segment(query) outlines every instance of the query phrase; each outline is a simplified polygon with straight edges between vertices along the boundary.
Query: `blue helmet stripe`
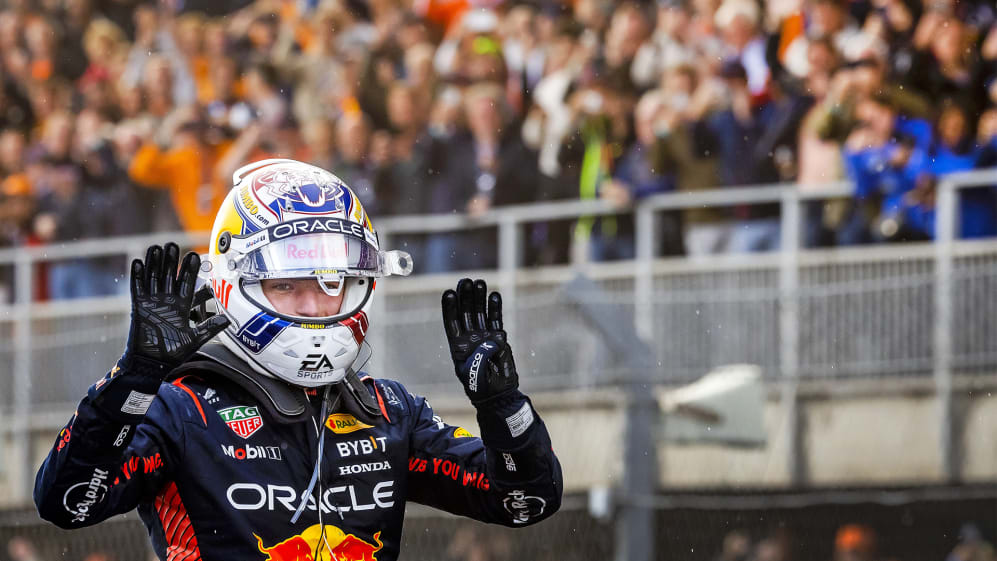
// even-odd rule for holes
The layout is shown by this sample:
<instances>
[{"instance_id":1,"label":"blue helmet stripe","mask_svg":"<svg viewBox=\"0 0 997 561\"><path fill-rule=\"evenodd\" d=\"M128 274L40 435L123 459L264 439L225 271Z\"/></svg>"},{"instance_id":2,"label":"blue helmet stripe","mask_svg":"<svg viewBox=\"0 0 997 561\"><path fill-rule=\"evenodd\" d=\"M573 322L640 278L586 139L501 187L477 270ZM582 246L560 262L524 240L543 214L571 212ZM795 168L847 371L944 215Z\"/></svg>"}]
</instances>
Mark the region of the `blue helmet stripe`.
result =
<instances>
[{"instance_id":1,"label":"blue helmet stripe","mask_svg":"<svg viewBox=\"0 0 997 561\"><path fill-rule=\"evenodd\" d=\"M265 312L259 312L243 325L236 334L237 341L253 353L258 354L264 349L286 328L291 325L291 322L270 315Z\"/></svg>"}]
</instances>

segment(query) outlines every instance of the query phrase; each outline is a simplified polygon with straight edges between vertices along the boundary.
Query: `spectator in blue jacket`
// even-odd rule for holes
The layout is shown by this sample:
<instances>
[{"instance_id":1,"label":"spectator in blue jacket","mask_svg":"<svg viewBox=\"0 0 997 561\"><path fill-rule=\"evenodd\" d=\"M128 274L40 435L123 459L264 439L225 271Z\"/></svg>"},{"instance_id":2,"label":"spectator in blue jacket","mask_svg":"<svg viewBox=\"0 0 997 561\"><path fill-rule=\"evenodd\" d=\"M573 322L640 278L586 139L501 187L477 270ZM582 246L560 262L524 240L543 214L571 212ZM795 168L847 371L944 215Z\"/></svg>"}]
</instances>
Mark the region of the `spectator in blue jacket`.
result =
<instances>
[{"instance_id":1,"label":"spectator in blue jacket","mask_svg":"<svg viewBox=\"0 0 997 561\"><path fill-rule=\"evenodd\" d=\"M864 243L883 238L898 239L920 238L925 235L920 227L913 233L891 226L904 222L903 217L906 211L905 195L916 187L916 183L926 164L925 146L930 140L930 124L922 120L899 117L893 105L884 96L873 96L858 103L855 111L857 123L845 144L843 155L846 169L855 186L854 203L849 215L837 232L838 242L845 245ZM886 224L870 230L870 223Z\"/></svg>"},{"instance_id":2,"label":"spectator in blue jacket","mask_svg":"<svg viewBox=\"0 0 997 561\"><path fill-rule=\"evenodd\" d=\"M912 162L912 170L920 174L917 179L919 186L918 190L906 197L903 203L906 220L927 238L935 238L935 222L934 189L938 178L945 174L992 166L997 162L989 161L987 147L975 140L971 134L969 118L963 107L951 99L944 103L928 145L921 158L924 162ZM992 187L986 186L959 190L959 210L956 234L959 238L977 238L997 235L997 204Z\"/></svg>"}]
</instances>

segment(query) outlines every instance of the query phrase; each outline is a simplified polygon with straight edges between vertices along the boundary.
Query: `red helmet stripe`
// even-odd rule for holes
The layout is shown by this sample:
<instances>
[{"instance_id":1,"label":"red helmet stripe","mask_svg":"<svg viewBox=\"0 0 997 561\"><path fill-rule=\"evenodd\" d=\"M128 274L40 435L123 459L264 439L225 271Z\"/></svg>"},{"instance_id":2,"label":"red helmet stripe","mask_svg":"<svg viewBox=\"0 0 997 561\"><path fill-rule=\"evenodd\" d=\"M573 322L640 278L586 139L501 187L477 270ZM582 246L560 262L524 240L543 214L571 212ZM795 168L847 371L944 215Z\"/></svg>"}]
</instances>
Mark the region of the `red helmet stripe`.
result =
<instances>
[{"instance_id":1,"label":"red helmet stripe","mask_svg":"<svg viewBox=\"0 0 997 561\"><path fill-rule=\"evenodd\" d=\"M352 316L343 320L341 323L352 331L354 338L358 345L362 344L369 326L369 321L365 312L363 310Z\"/></svg>"}]
</instances>

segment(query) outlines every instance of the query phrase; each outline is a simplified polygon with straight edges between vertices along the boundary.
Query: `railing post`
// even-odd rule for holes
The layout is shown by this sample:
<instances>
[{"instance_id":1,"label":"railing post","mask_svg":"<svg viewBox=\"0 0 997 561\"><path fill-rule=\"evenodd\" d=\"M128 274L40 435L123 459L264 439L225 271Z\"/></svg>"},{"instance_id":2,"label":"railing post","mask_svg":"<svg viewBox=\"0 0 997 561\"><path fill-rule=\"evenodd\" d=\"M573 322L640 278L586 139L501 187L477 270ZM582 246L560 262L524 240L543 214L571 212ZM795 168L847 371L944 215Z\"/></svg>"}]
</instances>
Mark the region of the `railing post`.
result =
<instances>
[{"instance_id":1,"label":"railing post","mask_svg":"<svg viewBox=\"0 0 997 561\"><path fill-rule=\"evenodd\" d=\"M516 337L517 301L516 270L520 262L520 247L519 224L513 214L503 214L499 222L499 284L502 290L503 298L503 312L504 328L511 338Z\"/></svg>"},{"instance_id":2,"label":"railing post","mask_svg":"<svg viewBox=\"0 0 997 561\"><path fill-rule=\"evenodd\" d=\"M621 476L617 486L616 500L618 508L615 524L615 560L650 561L655 558L655 518L652 500L659 491L660 463L655 437L661 427L660 409L653 390L656 359L652 346L647 344L627 320L629 315L622 306L606 301L605 292L598 284L583 275L579 275L563 286L564 300L577 310L586 323L599 335L609 350L625 367L625 375L613 385L624 392L623 414ZM604 321L610 317L619 319L613 322Z\"/></svg>"},{"instance_id":3,"label":"railing post","mask_svg":"<svg viewBox=\"0 0 997 561\"><path fill-rule=\"evenodd\" d=\"M15 259L15 306L16 312L14 340L15 351L13 369L13 414L12 425L13 446L11 452L13 471L10 475L12 497L14 504L25 504L28 500L28 490L33 487L33 473L31 445L31 428L29 420L31 412L31 356L32 338L31 334L33 309L32 302L34 284L33 273L34 261L29 253L23 251Z\"/></svg>"},{"instance_id":4,"label":"railing post","mask_svg":"<svg viewBox=\"0 0 997 561\"><path fill-rule=\"evenodd\" d=\"M779 281L779 324L781 391L781 399L788 427L787 466L789 481L792 486L802 485L806 479L806 464L801 425L802 418L799 406L798 384L799 380L799 257L801 233L801 214L799 193L795 186L784 187L781 199L781 243Z\"/></svg>"},{"instance_id":5,"label":"railing post","mask_svg":"<svg viewBox=\"0 0 997 561\"><path fill-rule=\"evenodd\" d=\"M934 337L934 378L939 417L941 473L946 482L957 482L960 478L960 468L959 447L955 432L952 378L952 338L953 316L952 311L953 277L953 242L955 237L957 217L957 199L956 186L951 180L943 179L937 187L937 199L935 255L935 287L934 300L935 308Z\"/></svg>"},{"instance_id":6,"label":"railing post","mask_svg":"<svg viewBox=\"0 0 997 561\"><path fill-rule=\"evenodd\" d=\"M570 232L569 263L577 269L586 265L590 262L591 240L592 234L590 230L586 235L580 235L579 224L580 220L573 225Z\"/></svg>"},{"instance_id":7,"label":"railing post","mask_svg":"<svg viewBox=\"0 0 997 561\"><path fill-rule=\"evenodd\" d=\"M635 326L638 335L647 342L653 342L653 326L654 308L652 304L653 290L653 272L652 267L655 250L655 213L652 206L639 203L636 209L635 233L636 272L634 289L635 307Z\"/></svg>"},{"instance_id":8,"label":"railing post","mask_svg":"<svg viewBox=\"0 0 997 561\"><path fill-rule=\"evenodd\" d=\"M628 368L627 395L623 432L624 446L624 480L622 490L625 501L616 530L616 559L626 559L632 561L655 559L654 530L654 511L645 505L633 504L641 498L654 496L659 490L660 468L665 451L658 458L653 427L661 421L657 405L650 390L662 377L662 372L657 367L653 329L654 307L652 303L653 293L653 261L655 253L655 211L649 204L639 204L636 209L635 226L635 246L636 259L634 326L638 341L635 345L644 352L627 354L642 356L639 360L632 360Z\"/></svg>"}]
</instances>

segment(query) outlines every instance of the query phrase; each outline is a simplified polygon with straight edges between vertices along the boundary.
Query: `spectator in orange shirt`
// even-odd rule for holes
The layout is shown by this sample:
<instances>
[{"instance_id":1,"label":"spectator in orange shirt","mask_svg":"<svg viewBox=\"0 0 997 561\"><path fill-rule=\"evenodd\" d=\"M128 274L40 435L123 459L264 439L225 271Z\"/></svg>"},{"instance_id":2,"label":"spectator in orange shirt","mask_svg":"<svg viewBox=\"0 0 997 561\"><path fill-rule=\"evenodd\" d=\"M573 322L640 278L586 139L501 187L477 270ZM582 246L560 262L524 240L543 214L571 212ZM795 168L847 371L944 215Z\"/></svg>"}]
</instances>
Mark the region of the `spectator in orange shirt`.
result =
<instances>
[{"instance_id":1,"label":"spectator in orange shirt","mask_svg":"<svg viewBox=\"0 0 997 561\"><path fill-rule=\"evenodd\" d=\"M29 180L23 169L23 164L26 140L23 133L15 129L5 129L0 132L0 247L16 246L26 243L30 228L30 222L34 212L35 201ZM0 303L10 302L13 295L13 267L1 267L0 272Z\"/></svg>"},{"instance_id":2,"label":"spectator in orange shirt","mask_svg":"<svg viewBox=\"0 0 997 561\"><path fill-rule=\"evenodd\" d=\"M175 132L168 131L162 137L172 139L170 146L165 149L152 142L145 143L134 156L129 167L129 176L143 187L168 189L177 216L184 229L190 232L205 232L211 229L215 213L227 191L226 187L215 180L214 168L231 143L223 137L221 129L207 125L202 114L185 111L170 123L163 124L168 129L173 128Z\"/></svg>"}]
</instances>

